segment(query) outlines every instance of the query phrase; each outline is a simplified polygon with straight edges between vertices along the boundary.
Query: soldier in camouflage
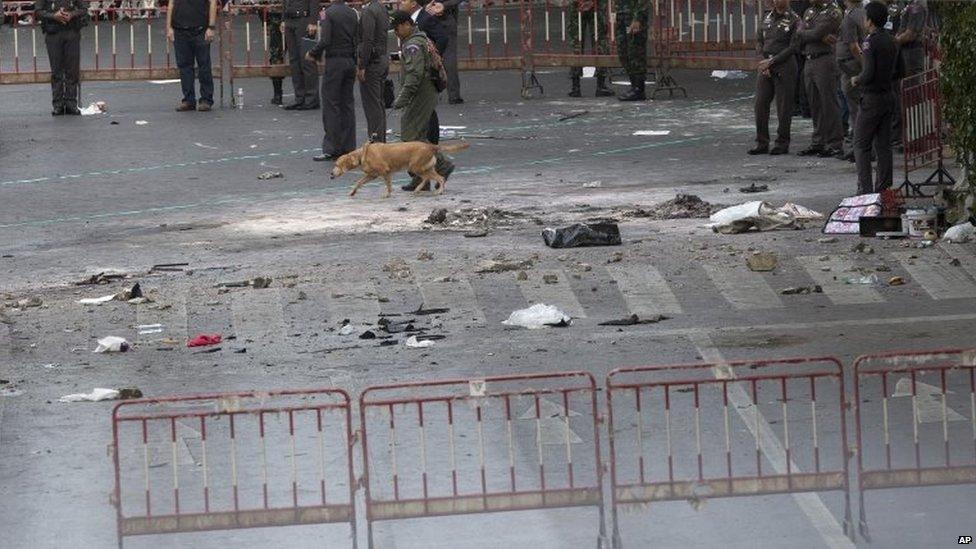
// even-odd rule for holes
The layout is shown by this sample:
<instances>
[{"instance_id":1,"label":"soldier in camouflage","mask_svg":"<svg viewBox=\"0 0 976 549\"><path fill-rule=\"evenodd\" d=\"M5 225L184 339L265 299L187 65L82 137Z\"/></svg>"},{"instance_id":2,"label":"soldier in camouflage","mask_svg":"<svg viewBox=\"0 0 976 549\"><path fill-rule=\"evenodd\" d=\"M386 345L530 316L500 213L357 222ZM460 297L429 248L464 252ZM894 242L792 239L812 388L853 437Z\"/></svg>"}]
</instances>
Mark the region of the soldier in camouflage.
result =
<instances>
[{"instance_id":1,"label":"soldier in camouflage","mask_svg":"<svg viewBox=\"0 0 976 549\"><path fill-rule=\"evenodd\" d=\"M587 48L591 54L599 54L603 55L609 53L607 15L607 0L569 0L569 17L567 30L573 53L582 55ZM607 87L607 68L599 67L596 71L597 86L596 97L604 97L616 95ZM575 66L570 68L571 86L570 97L581 97L580 85L582 74L582 67Z\"/></svg>"},{"instance_id":2,"label":"soldier in camouflage","mask_svg":"<svg viewBox=\"0 0 976 549\"><path fill-rule=\"evenodd\" d=\"M645 90L648 31L649 0L619 0L616 6L615 27L615 37L620 61L629 78L631 86L627 93L620 97L620 101L641 101L646 100Z\"/></svg>"},{"instance_id":3,"label":"soldier in camouflage","mask_svg":"<svg viewBox=\"0 0 976 549\"><path fill-rule=\"evenodd\" d=\"M268 60L270 65L280 65L284 63L283 35L281 29L281 24L283 20L281 10L281 6L269 6L265 12L266 19L265 24L265 30L268 47ZM271 79L273 87L273 97L270 104L281 106L283 103L282 97L283 93L283 77L278 77L272 76Z\"/></svg>"},{"instance_id":4,"label":"soldier in camouflage","mask_svg":"<svg viewBox=\"0 0 976 549\"><path fill-rule=\"evenodd\" d=\"M392 15L390 24L401 43L402 84L394 104L394 109L402 110L400 132L401 141L427 141L428 125L438 99L438 93L431 76L433 60L428 50L429 39L426 34L418 29L408 12L398 11ZM435 171L446 179L450 176L455 167L449 158L437 151ZM415 175L414 180L403 189L414 190L420 182Z\"/></svg>"}]
</instances>

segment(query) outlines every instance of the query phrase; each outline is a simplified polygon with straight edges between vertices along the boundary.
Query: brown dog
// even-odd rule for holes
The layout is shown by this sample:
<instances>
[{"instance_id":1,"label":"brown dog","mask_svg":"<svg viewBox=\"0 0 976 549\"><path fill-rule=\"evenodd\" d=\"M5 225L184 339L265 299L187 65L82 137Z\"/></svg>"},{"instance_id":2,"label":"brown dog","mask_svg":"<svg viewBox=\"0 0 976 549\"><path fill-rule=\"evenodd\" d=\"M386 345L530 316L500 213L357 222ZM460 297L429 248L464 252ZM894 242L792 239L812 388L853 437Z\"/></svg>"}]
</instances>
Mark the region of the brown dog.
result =
<instances>
[{"instance_id":1,"label":"brown dog","mask_svg":"<svg viewBox=\"0 0 976 549\"><path fill-rule=\"evenodd\" d=\"M387 191L385 197L389 198L392 193L392 174L405 170L423 179L414 192L418 193L430 182L436 182L437 186L435 194L441 194L445 188L445 179L435 171L436 160L435 153L439 151L446 152L457 152L468 148L469 144L465 142L453 145L435 145L419 141L398 143L367 143L357 149L338 158L333 167L330 179L334 179L360 166L365 174L354 185L348 196L355 196L359 189L366 183L381 177L385 180Z\"/></svg>"}]
</instances>

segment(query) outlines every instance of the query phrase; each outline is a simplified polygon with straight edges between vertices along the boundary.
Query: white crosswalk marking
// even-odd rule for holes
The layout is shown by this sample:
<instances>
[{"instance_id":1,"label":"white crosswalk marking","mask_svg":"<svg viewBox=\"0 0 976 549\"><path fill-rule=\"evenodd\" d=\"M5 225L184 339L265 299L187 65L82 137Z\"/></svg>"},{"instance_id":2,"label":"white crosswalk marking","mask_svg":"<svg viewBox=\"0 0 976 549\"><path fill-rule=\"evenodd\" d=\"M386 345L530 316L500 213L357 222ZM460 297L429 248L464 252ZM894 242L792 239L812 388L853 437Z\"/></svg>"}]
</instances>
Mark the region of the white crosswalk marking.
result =
<instances>
[{"instance_id":1,"label":"white crosswalk marking","mask_svg":"<svg viewBox=\"0 0 976 549\"><path fill-rule=\"evenodd\" d=\"M235 332L241 345L259 344L258 349L267 347L277 353L281 351L281 347L273 344L286 341L286 333L280 289L276 288L255 290L250 289L233 293L232 310ZM250 345L248 349L249 354L255 347Z\"/></svg>"},{"instance_id":2,"label":"white crosswalk marking","mask_svg":"<svg viewBox=\"0 0 976 549\"><path fill-rule=\"evenodd\" d=\"M477 298L469 280L461 275L453 275L449 269L433 267L415 263L412 267L414 271L418 287L424 300L423 307L428 309L437 308L447 308L451 310L446 316L451 319L466 323L485 324L486 320L484 313L477 303ZM449 281L443 281L444 277L449 277Z\"/></svg>"},{"instance_id":3,"label":"white crosswalk marking","mask_svg":"<svg viewBox=\"0 0 976 549\"><path fill-rule=\"evenodd\" d=\"M817 257L811 256L805 256L796 258L815 282L822 287L824 292L833 303L839 305L877 303L884 301L883 297L869 284L847 284L844 280L850 277L858 277L863 276L856 272L849 272L853 265L852 261L832 257L828 260L822 261ZM825 272L823 268L830 268Z\"/></svg>"},{"instance_id":4,"label":"white crosswalk marking","mask_svg":"<svg viewBox=\"0 0 976 549\"><path fill-rule=\"evenodd\" d=\"M915 281L919 283L934 300L968 298L976 297L976 286L968 274L959 266L946 265L947 261L940 263L935 263L926 258L912 259L913 253L906 251L901 251L893 254Z\"/></svg>"},{"instance_id":5,"label":"white crosswalk marking","mask_svg":"<svg viewBox=\"0 0 976 549\"><path fill-rule=\"evenodd\" d=\"M958 260L959 264L957 268L961 268L976 280L976 256L969 252L963 247L957 244L946 244L940 243L939 246L943 251L953 259Z\"/></svg>"},{"instance_id":6,"label":"white crosswalk marking","mask_svg":"<svg viewBox=\"0 0 976 549\"><path fill-rule=\"evenodd\" d=\"M160 293L166 297L154 303L147 303L136 305L136 325L163 324L162 332L137 335L138 341L144 342L167 338L171 338L183 342L187 337L188 326L187 294L186 290L178 290L174 288Z\"/></svg>"},{"instance_id":7,"label":"white crosswalk marking","mask_svg":"<svg viewBox=\"0 0 976 549\"><path fill-rule=\"evenodd\" d=\"M780 297L763 278L761 274L749 270L744 266L737 266L731 269L712 265L702 265L707 274L726 300L737 309L744 310L779 308L784 307Z\"/></svg>"},{"instance_id":8,"label":"white crosswalk marking","mask_svg":"<svg viewBox=\"0 0 976 549\"><path fill-rule=\"evenodd\" d=\"M529 273L529 280L519 282L520 289L526 301L530 305L538 303L542 303L555 306L573 318L586 318L586 313L573 292L566 274L560 270L542 270ZM556 277L556 283L544 283L546 275Z\"/></svg>"},{"instance_id":9,"label":"white crosswalk marking","mask_svg":"<svg viewBox=\"0 0 976 549\"><path fill-rule=\"evenodd\" d=\"M672 315L681 313L682 309L666 280L657 269L649 265L611 265L606 268L617 284L618 288L625 300L631 314L636 314L640 317L648 317L658 314Z\"/></svg>"},{"instance_id":10,"label":"white crosswalk marking","mask_svg":"<svg viewBox=\"0 0 976 549\"><path fill-rule=\"evenodd\" d=\"M326 306L329 324L336 324L347 318L353 325L364 324L374 324L379 316L380 308L373 285L367 282L331 282L324 285L315 285L315 292L322 292Z\"/></svg>"}]
</instances>

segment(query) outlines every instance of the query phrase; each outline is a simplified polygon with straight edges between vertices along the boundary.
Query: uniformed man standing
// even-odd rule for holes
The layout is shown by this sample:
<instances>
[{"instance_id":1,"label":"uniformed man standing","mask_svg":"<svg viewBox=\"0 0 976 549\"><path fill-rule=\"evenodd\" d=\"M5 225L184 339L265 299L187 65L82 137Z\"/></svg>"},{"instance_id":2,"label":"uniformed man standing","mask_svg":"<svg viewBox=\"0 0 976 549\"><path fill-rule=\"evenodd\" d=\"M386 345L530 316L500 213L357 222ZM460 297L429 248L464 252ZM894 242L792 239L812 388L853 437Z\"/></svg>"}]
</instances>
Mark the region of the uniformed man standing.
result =
<instances>
[{"instance_id":1,"label":"uniformed man standing","mask_svg":"<svg viewBox=\"0 0 976 549\"><path fill-rule=\"evenodd\" d=\"M458 67L458 28L459 8L462 0L443 0L430 2L425 9L440 20L447 34L447 45L442 57L448 80L448 99L450 104L460 104L464 102L460 94L460 83Z\"/></svg>"},{"instance_id":2,"label":"uniformed man standing","mask_svg":"<svg viewBox=\"0 0 976 549\"><path fill-rule=\"evenodd\" d=\"M796 41L806 59L804 69L804 84L813 120L813 133L811 145L797 154L801 156L811 156L843 158L843 132L839 106L837 102L838 70L833 56L836 39L842 17L842 13L838 7L824 0L812 0L811 6L803 16L801 27L796 33Z\"/></svg>"},{"instance_id":3,"label":"uniformed man standing","mask_svg":"<svg viewBox=\"0 0 976 549\"><path fill-rule=\"evenodd\" d=\"M854 128L857 119L861 94L859 89L851 85L851 78L861 72L861 56L860 45L864 38L864 22L865 18L861 0L846 0L847 7L840 28L840 35L836 47L835 55L841 74L841 88L845 98L848 109L849 127ZM845 158L851 161L855 160L851 151Z\"/></svg>"},{"instance_id":4,"label":"uniformed man standing","mask_svg":"<svg viewBox=\"0 0 976 549\"><path fill-rule=\"evenodd\" d=\"M367 140L381 142L386 142L386 115L383 92L385 83L388 76L389 60L387 54L387 33L389 25L389 17L386 9L379 0L369 0L361 9L358 30L357 76L360 83L360 93L367 125Z\"/></svg>"},{"instance_id":5,"label":"uniformed man standing","mask_svg":"<svg viewBox=\"0 0 976 549\"><path fill-rule=\"evenodd\" d=\"M418 30L410 13L401 10L394 13L391 19L391 24L397 37L401 40L402 85L394 103L394 108L402 111L400 133L401 141L427 141L427 129L430 118L436 104L438 95L431 77L432 59L428 51L428 38L424 33ZM454 165L446 156L438 151L435 169L446 180L454 170ZM413 181L403 190L414 190L420 182L416 176Z\"/></svg>"},{"instance_id":6,"label":"uniformed man standing","mask_svg":"<svg viewBox=\"0 0 976 549\"><path fill-rule=\"evenodd\" d=\"M322 115L324 134L322 145L322 154L314 157L316 161L333 160L344 154L356 149L354 86L356 79L356 38L358 31L358 14L342 0L333 0L325 12L321 26L319 40L314 48L307 53L307 60L315 62L324 57L326 68L321 87Z\"/></svg>"},{"instance_id":7,"label":"uniformed man standing","mask_svg":"<svg viewBox=\"0 0 976 549\"><path fill-rule=\"evenodd\" d=\"M892 86L897 56L897 48L891 35L883 30L887 15L885 7L877 2L872 2L865 8L868 36L862 45L862 71L852 78L852 84L862 90L860 110L854 130L854 150L858 175L858 193L863 194L876 192L892 185L893 172L891 142L892 120L895 104ZM871 169L871 154L872 144L877 158L877 182L872 186Z\"/></svg>"},{"instance_id":8,"label":"uniformed man standing","mask_svg":"<svg viewBox=\"0 0 976 549\"><path fill-rule=\"evenodd\" d=\"M606 0L569 0L570 5L568 26L567 30L574 54L581 55L588 50L590 54L609 54L608 37L608 27L606 23L607 9ZM607 85L608 72L606 68L600 66L596 71L597 86L595 96L600 97L615 96L614 92ZM581 97L581 86L582 66L575 66L570 68L571 86L570 97Z\"/></svg>"},{"instance_id":9,"label":"uniformed man standing","mask_svg":"<svg viewBox=\"0 0 976 549\"><path fill-rule=\"evenodd\" d=\"M900 66L895 68L898 79L894 87L896 106L894 114L893 142L900 144L902 140L901 117L901 88L902 82L924 72L925 54L923 45L924 31L927 15L927 10L922 0L911 0L908 4L901 8L893 24L893 32L896 45L899 49Z\"/></svg>"},{"instance_id":10,"label":"uniformed man standing","mask_svg":"<svg viewBox=\"0 0 976 549\"><path fill-rule=\"evenodd\" d=\"M282 19L281 7L276 5L272 7L268 7L266 11L265 31L267 36L268 44L269 64L274 65L279 65L284 63L284 49L282 27ZM273 88L273 97L271 101L272 105L283 105L283 77L276 77L272 76L271 80Z\"/></svg>"},{"instance_id":11,"label":"uniformed man standing","mask_svg":"<svg viewBox=\"0 0 976 549\"><path fill-rule=\"evenodd\" d=\"M81 0L44 0L39 4L38 17L40 18L49 60L51 73L52 103L53 107L52 115L81 115L78 107L80 74L80 30L87 22L86 4Z\"/></svg>"},{"instance_id":12,"label":"uniformed man standing","mask_svg":"<svg viewBox=\"0 0 976 549\"><path fill-rule=\"evenodd\" d=\"M630 80L630 88L627 93L618 98L622 101L646 101L645 89L648 30L648 0L618 0L615 18L615 36L619 59Z\"/></svg>"},{"instance_id":13,"label":"uniformed man standing","mask_svg":"<svg viewBox=\"0 0 976 549\"><path fill-rule=\"evenodd\" d=\"M773 0L773 8L763 19L757 34L757 46L763 58L758 65L757 89L756 93L755 114L757 132L756 146L747 152L751 155L768 153L775 155L787 154L789 147L797 68L796 59L792 43L799 16L790 9L788 0ZM769 148L770 137L768 125L771 103L775 96L778 122L776 145L771 151Z\"/></svg>"},{"instance_id":14,"label":"uniformed man standing","mask_svg":"<svg viewBox=\"0 0 976 549\"><path fill-rule=\"evenodd\" d=\"M283 21L281 25L285 38L285 43L288 53L295 98L293 103L284 108L288 110L313 110L319 108L318 87L319 79L317 67L315 63L304 58L302 54L302 39L306 37L313 37L317 31L316 21L318 16L319 0L282 0L282 11Z\"/></svg>"}]
</instances>

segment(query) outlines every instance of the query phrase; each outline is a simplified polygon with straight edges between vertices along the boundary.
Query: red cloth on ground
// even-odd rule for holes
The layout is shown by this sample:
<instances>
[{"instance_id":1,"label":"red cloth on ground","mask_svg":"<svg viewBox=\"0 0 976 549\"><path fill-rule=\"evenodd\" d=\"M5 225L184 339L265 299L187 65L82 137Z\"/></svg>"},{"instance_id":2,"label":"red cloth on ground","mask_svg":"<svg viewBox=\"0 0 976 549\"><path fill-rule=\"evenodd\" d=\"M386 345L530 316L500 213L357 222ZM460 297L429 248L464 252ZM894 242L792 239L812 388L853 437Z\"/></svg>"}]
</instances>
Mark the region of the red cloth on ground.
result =
<instances>
[{"instance_id":1,"label":"red cloth on ground","mask_svg":"<svg viewBox=\"0 0 976 549\"><path fill-rule=\"evenodd\" d=\"M194 347L207 346L219 344L222 340L222 336L218 334L199 334L187 341L187 347Z\"/></svg>"}]
</instances>

